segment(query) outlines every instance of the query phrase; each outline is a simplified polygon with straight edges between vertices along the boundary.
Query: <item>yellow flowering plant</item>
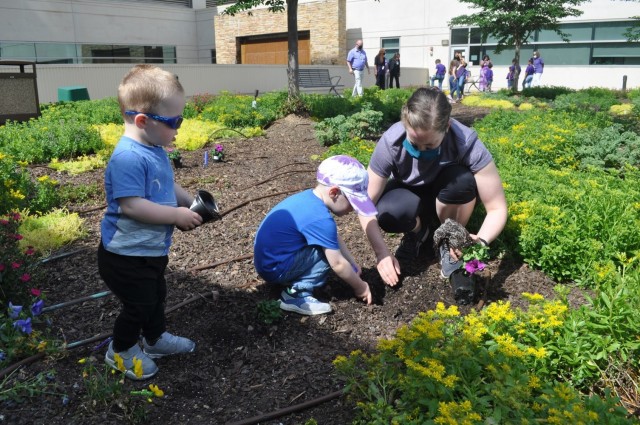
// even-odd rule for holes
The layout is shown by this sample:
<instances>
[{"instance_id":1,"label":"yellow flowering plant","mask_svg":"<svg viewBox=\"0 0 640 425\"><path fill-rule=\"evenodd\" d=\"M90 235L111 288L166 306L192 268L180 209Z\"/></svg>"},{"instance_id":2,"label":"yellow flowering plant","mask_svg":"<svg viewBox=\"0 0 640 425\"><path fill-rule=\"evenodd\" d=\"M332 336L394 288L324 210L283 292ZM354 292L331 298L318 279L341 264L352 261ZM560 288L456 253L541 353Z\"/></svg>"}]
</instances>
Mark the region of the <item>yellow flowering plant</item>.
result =
<instances>
[{"instance_id":1,"label":"yellow flowering plant","mask_svg":"<svg viewBox=\"0 0 640 425\"><path fill-rule=\"evenodd\" d=\"M122 413L127 422L136 423L132 418L146 416L146 403L138 398L129 396L131 394L125 391L126 387L124 373L126 370L124 366L123 359L116 353L114 357L120 373L93 356L88 357L78 360L78 364L83 365L81 375L85 390L82 402L82 406L86 409L91 411L101 408L109 408L109 406L118 406L118 411ZM152 396L156 391L143 390L149 392ZM163 391L157 389L158 393Z\"/></svg>"},{"instance_id":2,"label":"yellow flowering plant","mask_svg":"<svg viewBox=\"0 0 640 425\"><path fill-rule=\"evenodd\" d=\"M364 423L434 424L529 423L552 422L564 414L567 423L625 423L623 409L617 408L613 398L593 396L584 399L580 393L566 384L556 382L545 361L548 354L545 346L564 323L568 309L562 302L540 300L538 295L530 294L528 299L534 303L527 311L512 308L509 302L492 303L486 309L461 317L456 306L446 307L439 302L435 309L421 314L409 325L401 327L393 339L380 341L376 352L370 355L355 350L348 357L338 356L333 364L346 381L346 392L359 408L359 421ZM544 330L540 331L542 317L547 317ZM535 340L529 339L532 333L538 334Z\"/></svg>"}]
</instances>

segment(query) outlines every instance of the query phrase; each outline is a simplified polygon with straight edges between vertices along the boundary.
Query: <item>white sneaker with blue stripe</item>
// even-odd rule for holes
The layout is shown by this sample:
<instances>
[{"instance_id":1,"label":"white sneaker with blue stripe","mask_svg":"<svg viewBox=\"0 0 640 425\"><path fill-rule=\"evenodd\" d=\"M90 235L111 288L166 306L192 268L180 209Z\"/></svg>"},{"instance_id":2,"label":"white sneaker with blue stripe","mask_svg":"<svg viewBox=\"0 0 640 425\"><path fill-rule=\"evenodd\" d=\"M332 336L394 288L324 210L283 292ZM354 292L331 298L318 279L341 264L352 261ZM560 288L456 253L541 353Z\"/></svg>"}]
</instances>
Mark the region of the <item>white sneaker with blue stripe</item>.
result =
<instances>
[{"instance_id":1,"label":"white sneaker with blue stripe","mask_svg":"<svg viewBox=\"0 0 640 425\"><path fill-rule=\"evenodd\" d=\"M297 313L305 315L316 315L330 313L332 309L329 303L322 302L313 297L309 292L296 292L294 289L288 288L283 290L280 297L280 308L283 310Z\"/></svg>"}]
</instances>

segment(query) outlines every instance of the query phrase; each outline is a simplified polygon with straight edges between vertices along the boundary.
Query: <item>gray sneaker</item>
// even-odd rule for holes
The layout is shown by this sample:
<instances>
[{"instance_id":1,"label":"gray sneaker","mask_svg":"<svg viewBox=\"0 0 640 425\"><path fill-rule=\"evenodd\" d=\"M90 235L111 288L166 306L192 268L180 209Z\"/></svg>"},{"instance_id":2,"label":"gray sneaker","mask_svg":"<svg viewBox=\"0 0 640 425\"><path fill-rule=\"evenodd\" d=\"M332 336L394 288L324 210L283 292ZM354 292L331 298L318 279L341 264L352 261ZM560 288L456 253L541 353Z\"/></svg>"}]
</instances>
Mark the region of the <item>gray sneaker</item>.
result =
<instances>
[{"instance_id":1,"label":"gray sneaker","mask_svg":"<svg viewBox=\"0 0 640 425\"><path fill-rule=\"evenodd\" d=\"M153 345L148 344L146 338L143 341L144 351L150 358L159 358L170 355L195 352L195 343L192 341L186 338L173 335L165 331Z\"/></svg>"},{"instance_id":2,"label":"gray sneaker","mask_svg":"<svg viewBox=\"0 0 640 425\"><path fill-rule=\"evenodd\" d=\"M293 312L305 315L316 315L330 313L332 309L330 304L322 302L313 297L310 293L304 292L296 292L294 289L288 288L283 290L280 297L280 308L286 311Z\"/></svg>"},{"instance_id":3,"label":"gray sneaker","mask_svg":"<svg viewBox=\"0 0 640 425\"><path fill-rule=\"evenodd\" d=\"M409 259L414 259L419 256L420 250L427 240L430 234L430 230L428 226L423 226L421 230L416 233L412 232L405 233L395 254L396 258Z\"/></svg>"},{"instance_id":4,"label":"gray sneaker","mask_svg":"<svg viewBox=\"0 0 640 425\"><path fill-rule=\"evenodd\" d=\"M448 249L447 249L443 243L439 248L440 253L441 275L445 279L449 278L454 271L460 269L462 265L462 260L454 261L452 260Z\"/></svg>"},{"instance_id":5,"label":"gray sneaker","mask_svg":"<svg viewBox=\"0 0 640 425\"><path fill-rule=\"evenodd\" d=\"M137 343L128 350L116 353L113 349L113 342L110 342L105 358L105 362L114 369L125 373L125 376L133 380L143 380L151 378L158 372L158 368L154 361L143 352ZM134 360L141 361L141 367L138 369L135 368Z\"/></svg>"}]
</instances>

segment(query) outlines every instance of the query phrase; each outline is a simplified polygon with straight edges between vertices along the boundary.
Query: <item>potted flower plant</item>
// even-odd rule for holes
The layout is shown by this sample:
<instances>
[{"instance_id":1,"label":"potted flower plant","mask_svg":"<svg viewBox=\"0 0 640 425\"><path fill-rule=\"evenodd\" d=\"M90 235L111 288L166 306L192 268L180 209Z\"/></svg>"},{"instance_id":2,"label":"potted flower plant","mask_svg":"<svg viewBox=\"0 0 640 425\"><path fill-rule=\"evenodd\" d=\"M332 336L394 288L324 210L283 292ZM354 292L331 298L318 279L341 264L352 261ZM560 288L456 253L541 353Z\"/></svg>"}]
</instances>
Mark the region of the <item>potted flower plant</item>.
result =
<instances>
[{"instance_id":1,"label":"potted flower plant","mask_svg":"<svg viewBox=\"0 0 640 425\"><path fill-rule=\"evenodd\" d=\"M173 163L175 168L182 168L181 158L181 154L179 150L174 148L170 148L166 150L169 158Z\"/></svg>"},{"instance_id":2,"label":"potted flower plant","mask_svg":"<svg viewBox=\"0 0 640 425\"><path fill-rule=\"evenodd\" d=\"M472 244L462 250L462 265L461 269L455 271L451 276L451 283L456 301L461 304L469 304L474 301L476 294L476 286L478 274L486 268L486 262L489 257L489 247L482 242Z\"/></svg>"},{"instance_id":3,"label":"potted flower plant","mask_svg":"<svg viewBox=\"0 0 640 425\"><path fill-rule=\"evenodd\" d=\"M212 157L213 161L219 162L223 161L224 157L224 146L220 144L217 144L214 149L212 153Z\"/></svg>"}]
</instances>

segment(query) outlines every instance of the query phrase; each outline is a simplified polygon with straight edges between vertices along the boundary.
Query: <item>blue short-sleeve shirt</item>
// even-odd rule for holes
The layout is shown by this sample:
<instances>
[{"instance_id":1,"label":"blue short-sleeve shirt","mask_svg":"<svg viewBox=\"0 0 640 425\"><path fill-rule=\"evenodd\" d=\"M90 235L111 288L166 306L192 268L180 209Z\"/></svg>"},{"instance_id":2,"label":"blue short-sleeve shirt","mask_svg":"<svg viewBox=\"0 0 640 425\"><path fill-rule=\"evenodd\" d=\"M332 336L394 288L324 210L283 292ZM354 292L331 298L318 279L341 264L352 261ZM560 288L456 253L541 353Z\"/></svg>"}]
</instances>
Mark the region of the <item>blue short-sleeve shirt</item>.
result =
<instances>
[{"instance_id":1,"label":"blue short-sleeve shirt","mask_svg":"<svg viewBox=\"0 0 640 425\"><path fill-rule=\"evenodd\" d=\"M120 255L157 257L167 255L170 247L174 226L143 223L123 215L118 202L118 198L131 197L140 197L161 205L177 207L177 200L174 187L174 175L166 153L162 147L145 145L123 136L118 143L110 159L105 172L105 186L107 201L107 210L101 224L101 233L103 245L106 250Z\"/></svg>"},{"instance_id":2,"label":"blue short-sleeve shirt","mask_svg":"<svg viewBox=\"0 0 640 425\"><path fill-rule=\"evenodd\" d=\"M306 246L315 245L328 249L339 250L337 226L331 213L319 197L314 194L312 188L286 198L278 204L269 212L260 225L257 231L254 243L254 264L257 271L267 282L276 281L290 267L297 252Z\"/></svg>"}]
</instances>

